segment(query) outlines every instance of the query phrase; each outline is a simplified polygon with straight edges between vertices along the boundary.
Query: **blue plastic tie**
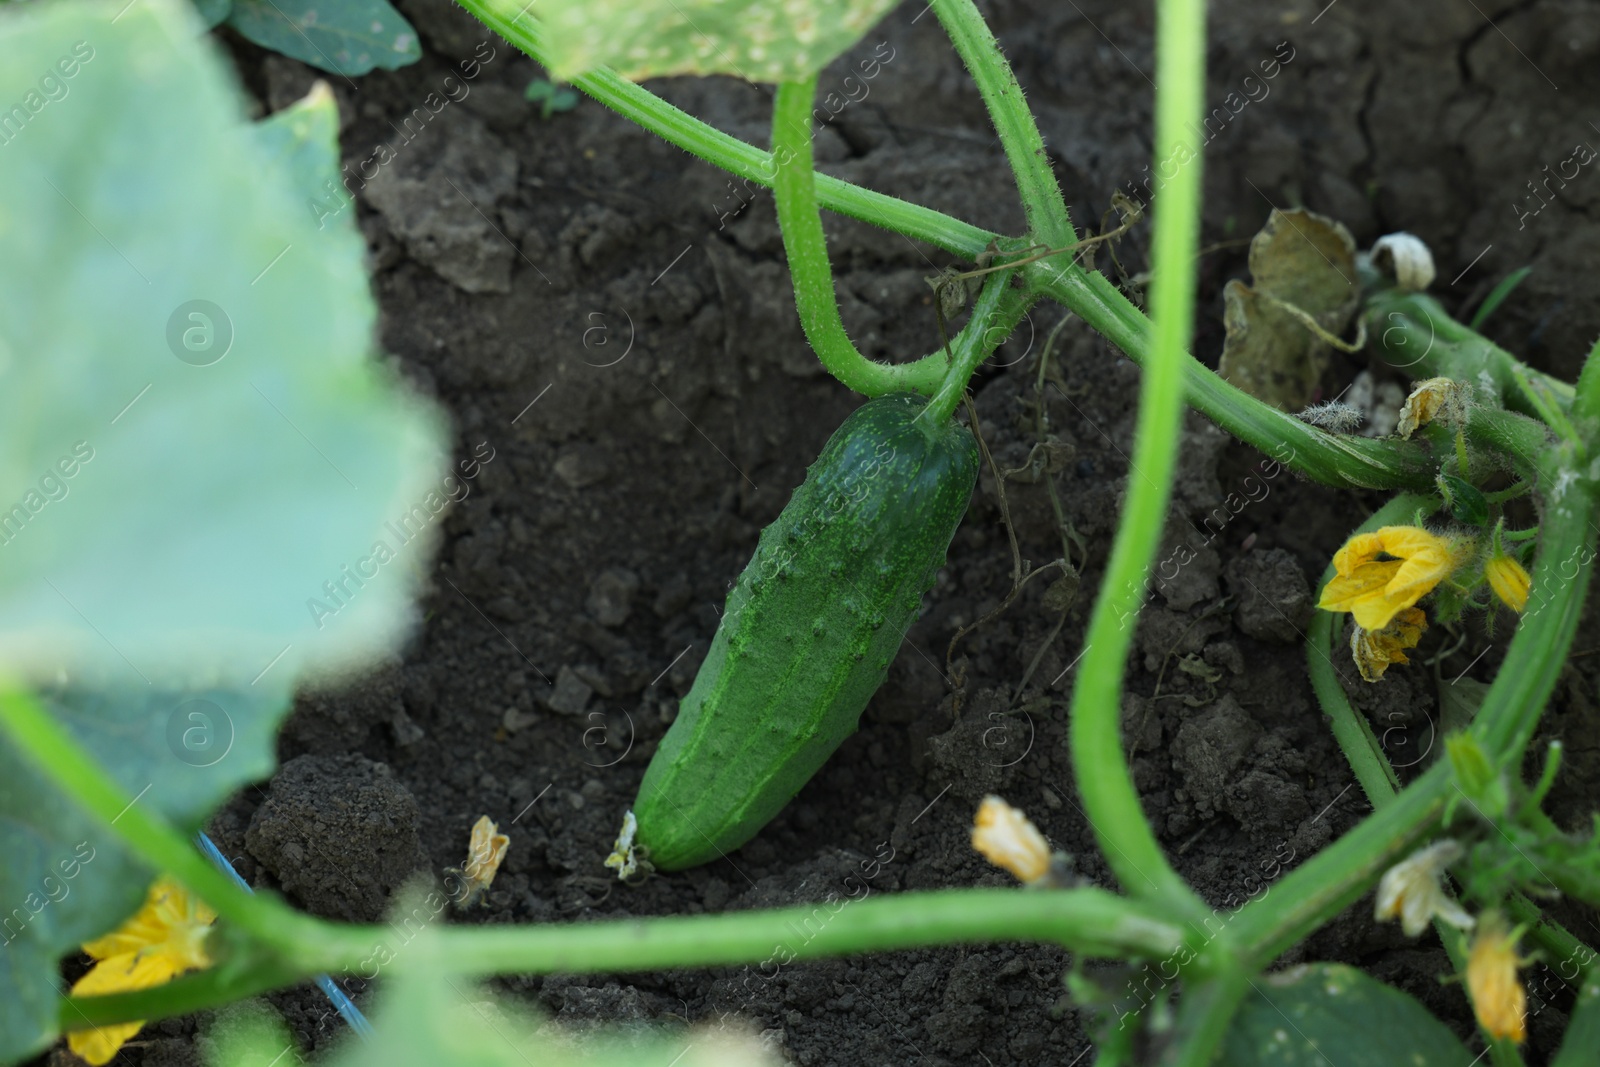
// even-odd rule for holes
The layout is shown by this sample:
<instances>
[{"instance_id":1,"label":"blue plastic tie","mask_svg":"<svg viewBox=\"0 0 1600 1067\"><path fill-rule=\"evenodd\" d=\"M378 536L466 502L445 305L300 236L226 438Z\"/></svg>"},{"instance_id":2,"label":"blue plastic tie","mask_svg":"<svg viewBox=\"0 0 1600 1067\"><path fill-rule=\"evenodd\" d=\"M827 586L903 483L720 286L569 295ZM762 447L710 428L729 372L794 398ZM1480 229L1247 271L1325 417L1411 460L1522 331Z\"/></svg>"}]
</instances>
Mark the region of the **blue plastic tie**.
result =
<instances>
[{"instance_id":1,"label":"blue plastic tie","mask_svg":"<svg viewBox=\"0 0 1600 1067\"><path fill-rule=\"evenodd\" d=\"M360 1010L329 976L324 974L316 976L315 981L333 1004L339 1014L364 1041L370 1039L376 1034L371 1024ZM254 891L236 870L231 863L203 831L197 834L197 842L214 864L230 876L237 884L248 892Z\"/></svg>"}]
</instances>

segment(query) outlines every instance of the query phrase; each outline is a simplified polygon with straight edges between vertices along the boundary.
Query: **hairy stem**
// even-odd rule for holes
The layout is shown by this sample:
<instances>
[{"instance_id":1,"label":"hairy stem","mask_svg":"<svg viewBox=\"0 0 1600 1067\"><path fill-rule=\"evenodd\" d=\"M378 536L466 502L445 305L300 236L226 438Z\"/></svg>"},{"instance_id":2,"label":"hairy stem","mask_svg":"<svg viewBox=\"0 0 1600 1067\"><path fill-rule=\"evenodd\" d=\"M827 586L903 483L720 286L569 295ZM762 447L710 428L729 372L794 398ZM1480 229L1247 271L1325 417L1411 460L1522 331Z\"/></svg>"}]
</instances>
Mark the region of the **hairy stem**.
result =
<instances>
[{"instance_id":1,"label":"hairy stem","mask_svg":"<svg viewBox=\"0 0 1600 1067\"><path fill-rule=\"evenodd\" d=\"M772 187L778 171L771 154L714 128L604 67L574 78L573 85L598 102L700 159L762 186ZM933 210L852 185L824 174L816 178L817 199L828 209L924 241L971 261L998 235ZM544 44L544 30L528 12L528 6L513 0L463 0L462 6L500 36L547 68L553 65Z\"/></svg>"},{"instance_id":2,"label":"hairy stem","mask_svg":"<svg viewBox=\"0 0 1600 1067\"><path fill-rule=\"evenodd\" d=\"M1515 763L1532 735L1568 655L1581 615L1595 552L1595 496L1585 479L1570 467L1572 445L1551 449L1541 465L1545 485L1567 484L1564 493L1546 509L1541 550L1532 572L1535 595L1522 617L1503 664L1485 698L1472 728L1496 764ZM1242 908L1231 925L1257 965L1264 966L1363 894L1386 868L1436 828L1452 788L1449 766L1441 761L1373 815L1285 877L1272 894Z\"/></svg>"},{"instance_id":3,"label":"hairy stem","mask_svg":"<svg viewBox=\"0 0 1600 1067\"><path fill-rule=\"evenodd\" d=\"M1031 301L1024 292L1013 288L1011 284L1012 272L1006 271L990 275L973 307L969 326L958 339L954 349L954 359L937 393L918 418L927 420L926 425L936 426L951 417L977 368L1010 333L1010 326Z\"/></svg>"},{"instance_id":4,"label":"hairy stem","mask_svg":"<svg viewBox=\"0 0 1600 1067\"><path fill-rule=\"evenodd\" d=\"M1600 441L1600 339L1597 339L1585 361L1576 385L1573 415L1582 424L1581 430L1589 447L1589 454L1593 454Z\"/></svg>"},{"instance_id":5,"label":"hairy stem","mask_svg":"<svg viewBox=\"0 0 1600 1067\"><path fill-rule=\"evenodd\" d=\"M1168 862L1141 807L1121 740L1121 709L1124 666L1152 563L1163 532L1177 456L1183 401L1183 359L1193 316L1201 167L1197 159L1173 178L1156 212L1152 254L1152 338L1142 380L1135 442L1126 497L1108 565L1085 638L1083 662L1071 702L1070 742L1075 778L1090 823L1112 870L1131 894L1167 902L1185 912L1204 910L1204 905ZM1156 156L1163 159L1198 119L1204 86L1204 9L1202 0L1162 0L1158 8Z\"/></svg>"},{"instance_id":6,"label":"hairy stem","mask_svg":"<svg viewBox=\"0 0 1600 1067\"><path fill-rule=\"evenodd\" d=\"M1030 238L1055 249L1075 244L1076 236L1062 193L1051 168L1036 122L1026 104L1022 90L996 39L971 0L933 0L932 7L978 88L1014 174L1027 219Z\"/></svg>"},{"instance_id":7,"label":"hairy stem","mask_svg":"<svg viewBox=\"0 0 1600 1067\"><path fill-rule=\"evenodd\" d=\"M251 941L247 960L226 959L214 971L144 992L72 999L68 1017L74 1027L123 1019L164 1017L235 999L246 989L257 993L253 971L269 986L359 968L364 979L388 965L429 967L464 975L648 970L668 966L704 966L762 961L783 954L795 959L953 943L1017 940L1060 944L1080 954L1104 956L1168 956L1185 943L1184 931L1152 907L1093 888L1037 892L985 889L896 894L869 901L870 887L864 879L829 901L794 908L707 916L515 927L444 927L436 922L448 903L438 894L414 900L401 925L374 927L325 922L297 912L266 894L249 894L208 863L174 827L134 804L122 788L28 694L0 693L0 731L70 798L104 823L154 868L172 874ZM428 929L435 952L406 952L416 930Z\"/></svg>"},{"instance_id":8,"label":"hairy stem","mask_svg":"<svg viewBox=\"0 0 1600 1067\"><path fill-rule=\"evenodd\" d=\"M1177 1038L1168 1044L1159 1062L1160 1067L1210 1067L1226 1037L1234 1016L1251 990L1249 975L1237 965L1226 967L1217 974L1186 985L1179 1006L1175 1029Z\"/></svg>"},{"instance_id":9,"label":"hairy stem","mask_svg":"<svg viewBox=\"0 0 1600 1067\"><path fill-rule=\"evenodd\" d=\"M1343 488L1393 488L1425 491L1432 488L1437 464L1419 444L1410 441L1382 440L1327 433L1240 391L1189 355L1181 360L1187 402L1223 429L1294 470L1320 483ZM1026 278L1037 291L1069 308L1141 366L1147 365L1153 341L1151 322L1100 272L1058 266L1047 260L1025 267Z\"/></svg>"},{"instance_id":10,"label":"hairy stem","mask_svg":"<svg viewBox=\"0 0 1600 1067\"><path fill-rule=\"evenodd\" d=\"M1432 489L1435 466L1420 444L1334 436L1308 426L1231 386L1196 360L1184 358L1188 402L1228 432L1314 480L1339 487ZM575 79L574 84L594 99L668 141L718 167L762 185L772 185L778 172L770 154L717 130L603 68ZM1070 308L1142 366L1148 359L1151 323L1101 274L1047 259L1025 268L1030 288ZM965 259L974 261L997 235L930 209L856 187L825 175L817 175L815 189L819 206L935 245ZM550 65L539 26L512 0L462 0L462 5L495 32L544 65Z\"/></svg>"},{"instance_id":11,"label":"hairy stem","mask_svg":"<svg viewBox=\"0 0 1600 1067\"><path fill-rule=\"evenodd\" d=\"M1538 415L1537 404L1526 388L1531 381L1547 391L1559 406L1570 406L1574 393L1572 385L1530 368L1485 337L1450 317L1436 300L1424 294L1393 289L1369 291L1365 313L1368 329L1391 368L1407 372L1415 381L1435 375L1478 383L1484 374L1509 407L1529 415Z\"/></svg>"},{"instance_id":12,"label":"hairy stem","mask_svg":"<svg viewBox=\"0 0 1600 1067\"><path fill-rule=\"evenodd\" d=\"M816 85L815 76L800 82L785 82L778 87L772 121L772 152L777 171L773 186L779 221L798 312L807 339L825 368L846 387L870 397L898 391L933 393L949 368L939 352L907 365L890 365L867 359L855 347L846 332L841 319L816 198L812 143L811 114Z\"/></svg>"},{"instance_id":13,"label":"hairy stem","mask_svg":"<svg viewBox=\"0 0 1600 1067\"><path fill-rule=\"evenodd\" d=\"M366 980L386 967L428 969L463 975L631 972L673 967L762 963L781 966L791 960L972 942L1018 941L1058 944L1085 955L1167 957L1184 945L1184 932L1150 908L1095 888L1054 891L975 889L901 893L869 899L870 887L862 880L862 895L784 909L701 916L576 923L553 926L449 926L429 922L439 913L426 903L397 919L406 922L403 940L396 925L367 927L318 922L306 949L318 955L299 970L300 979L316 971L356 970ZM190 1012L237 999L249 978L219 970L179 979L167 986L135 993L71 998L63 1004L63 1018L78 1027L136 1018L153 1019ZM262 972L265 980L250 993L290 982L293 971Z\"/></svg>"}]
</instances>

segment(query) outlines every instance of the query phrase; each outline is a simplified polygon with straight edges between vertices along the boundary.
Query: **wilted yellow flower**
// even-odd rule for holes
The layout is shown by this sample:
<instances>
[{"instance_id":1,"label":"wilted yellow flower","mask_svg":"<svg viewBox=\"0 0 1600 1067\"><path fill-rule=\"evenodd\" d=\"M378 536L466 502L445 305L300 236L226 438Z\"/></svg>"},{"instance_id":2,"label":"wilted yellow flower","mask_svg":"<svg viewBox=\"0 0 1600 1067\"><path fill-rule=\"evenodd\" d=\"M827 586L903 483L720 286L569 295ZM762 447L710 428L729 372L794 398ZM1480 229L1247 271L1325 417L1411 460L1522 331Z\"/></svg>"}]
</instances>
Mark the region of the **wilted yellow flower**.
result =
<instances>
[{"instance_id":1,"label":"wilted yellow flower","mask_svg":"<svg viewBox=\"0 0 1600 1067\"><path fill-rule=\"evenodd\" d=\"M1442 536L1417 526L1390 526L1353 536L1333 557L1336 574L1324 589L1318 606L1324 610L1353 613L1357 624L1368 631L1382 630L1398 612L1413 606L1461 563L1473 546L1470 539Z\"/></svg>"},{"instance_id":2,"label":"wilted yellow flower","mask_svg":"<svg viewBox=\"0 0 1600 1067\"><path fill-rule=\"evenodd\" d=\"M1357 624L1351 636L1352 657L1363 679L1369 682L1380 681L1389 665L1410 663L1403 650L1415 648L1427 626L1426 615L1420 608L1411 607L1399 611L1385 628L1369 631Z\"/></svg>"},{"instance_id":3,"label":"wilted yellow flower","mask_svg":"<svg viewBox=\"0 0 1600 1067\"><path fill-rule=\"evenodd\" d=\"M637 833L637 819L633 811L627 810L624 815L622 827L615 842L613 850L604 861L604 867L618 871L618 879L629 883L642 871L648 874L649 866L640 857L634 843Z\"/></svg>"},{"instance_id":4,"label":"wilted yellow flower","mask_svg":"<svg viewBox=\"0 0 1600 1067\"><path fill-rule=\"evenodd\" d=\"M462 868L451 868L446 872L462 878L462 889L454 895L456 906L463 909L477 904L488 891L505 856L509 843L509 837L498 832L497 824L485 814L471 828L468 859Z\"/></svg>"},{"instance_id":5,"label":"wilted yellow flower","mask_svg":"<svg viewBox=\"0 0 1600 1067\"><path fill-rule=\"evenodd\" d=\"M1389 869L1382 878L1378 887L1374 916L1377 922L1400 918L1404 932L1411 937L1419 936L1435 916L1461 929L1471 929L1475 920L1442 888L1443 869L1462 855L1462 847L1452 839L1442 839L1427 847L1419 850Z\"/></svg>"},{"instance_id":6,"label":"wilted yellow flower","mask_svg":"<svg viewBox=\"0 0 1600 1067\"><path fill-rule=\"evenodd\" d=\"M1051 851L1046 839L1023 813L995 795L985 797L976 815L972 835L972 845L993 864L1009 871L1025 883L1030 884L1044 878L1050 869Z\"/></svg>"},{"instance_id":7,"label":"wilted yellow flower","mask_svg":"<svg viewBox=\"0 0 1600 1067\"><path fill-rule=\"evenodd\" d=\"M466 873L475 882L480 883L486 888L491 884L508 848L509 836L499 833L497 824L485 815L476 822L471 830L469 846L469 859L466 866Z\"/></svg>"},{"instance_id":8,"label":"wilted yellow flower","mask_svg":"<svg viewBox=\"0 0 1600 1067\"><path fill-rule=\"evenodd\" d=\"M94 995L135 991L159 985L188 970L207 967L212 962L205 949L205 939L216 917L215 912L165 875L151 886L144 906L117 931L83 946L85 952L99 962L72 986L73 995ZM96 1067L110 1062L127 1040L135 1035L144 1024L140 1021L68 1033L70 1051Z\"/></svg>"},{"instance_id":9,"label":"wilted yellow flower","mask_svg":"<svg viewBox=\"0 0 1600 1067\"><path fill-rule=\"evenodd\" d=\"M1496 912L1490 912L1484 918L1473 941L1467 965L1466 980L1477 1019L1485 1031L1493 1038L1509 1038L1521 1043L1526 1038L1526 994L1517 976L1519 962L1516 952L1516 934L1507 929L1504 919Z\"/></svg>"},{"instance_id":10,"label":"wilted yellow flower","mask_svg":"<svg viewBox=\"0 0 1600 1067\"><path fill-rule=\"evenodd\" d=\"M1436 377L1417 383L1402 407L1397 424L1397 431L1402 438L1409 438L1416 429L1439 417L1448 420L1459 418L1465 407L1467 391L1463 384L1444 377Z\"/></svg>"},{"instance_id":11,"label":"wilted yellow flower","mask_svg":"<svg viewBox=\"0 0 1600 1067\"><path fill-rule=\"evenodd\" d=\"M1519 613L1525 610L1531 587L1531 577L1518 561L1508 555L1497 554L1485 565L1485 576L1492 590L1501 601Z\"/></svg>"}]
</instances>

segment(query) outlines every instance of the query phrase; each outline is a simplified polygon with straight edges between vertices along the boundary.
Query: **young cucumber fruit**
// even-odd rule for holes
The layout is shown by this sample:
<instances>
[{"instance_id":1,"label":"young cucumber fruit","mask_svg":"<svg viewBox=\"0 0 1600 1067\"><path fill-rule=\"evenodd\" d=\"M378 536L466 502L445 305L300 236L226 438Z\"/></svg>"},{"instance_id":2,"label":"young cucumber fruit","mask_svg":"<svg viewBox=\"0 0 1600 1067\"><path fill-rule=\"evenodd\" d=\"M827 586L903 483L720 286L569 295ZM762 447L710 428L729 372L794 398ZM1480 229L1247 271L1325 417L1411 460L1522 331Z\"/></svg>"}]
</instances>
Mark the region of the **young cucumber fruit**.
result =
<instances>
[{"instance_id":1,"label":"young cucumber fruit","mask_svg":"<svg viewBox=\"0 0 1600 1067\"><path fill-rule=\"evenodd\" d=\"M648 768L616 854L606 862L626 878L636 869L630 843L655 869L678 870L709 861L744 844L775 816L854 730L868 700L882 683L970 501L978 471L977 443L966 429L947 419L939 426L917 418L927 401L911 394L894 394L864 403L835 432L778 518L761 533L756 552L727 598L725 614L695 681Z\"/></svg>"}]
</instances>

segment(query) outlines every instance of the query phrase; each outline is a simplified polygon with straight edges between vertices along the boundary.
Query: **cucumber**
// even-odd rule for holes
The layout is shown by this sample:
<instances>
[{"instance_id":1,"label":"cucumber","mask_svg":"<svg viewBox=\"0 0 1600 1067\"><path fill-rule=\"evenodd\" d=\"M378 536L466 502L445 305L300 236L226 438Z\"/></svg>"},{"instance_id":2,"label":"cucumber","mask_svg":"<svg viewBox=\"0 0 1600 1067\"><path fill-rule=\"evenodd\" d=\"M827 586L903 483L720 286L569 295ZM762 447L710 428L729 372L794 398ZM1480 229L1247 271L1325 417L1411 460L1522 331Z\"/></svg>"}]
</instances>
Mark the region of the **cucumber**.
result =
<instances>
[{"instance_id":1,"label":"cucumber","mask_svg":"<svg viewBox=\"0 0 1600 1067\"><path fill-rule=\"evenodd\" d=\"M969 431L950 420L937 427L917 419L927 402L914 394L894 394L869 401L852 413L832 436L779 517L761 533L757 550L728 596L722 622L692 687L648 767L616 852L606 863L627 880L638 868L635 854L657 870L679 870L712 860L744 844L780 811L856 727L867 702L883 682L970 502L978 471L978 446Z\"/></svg>"}]
</instances>

